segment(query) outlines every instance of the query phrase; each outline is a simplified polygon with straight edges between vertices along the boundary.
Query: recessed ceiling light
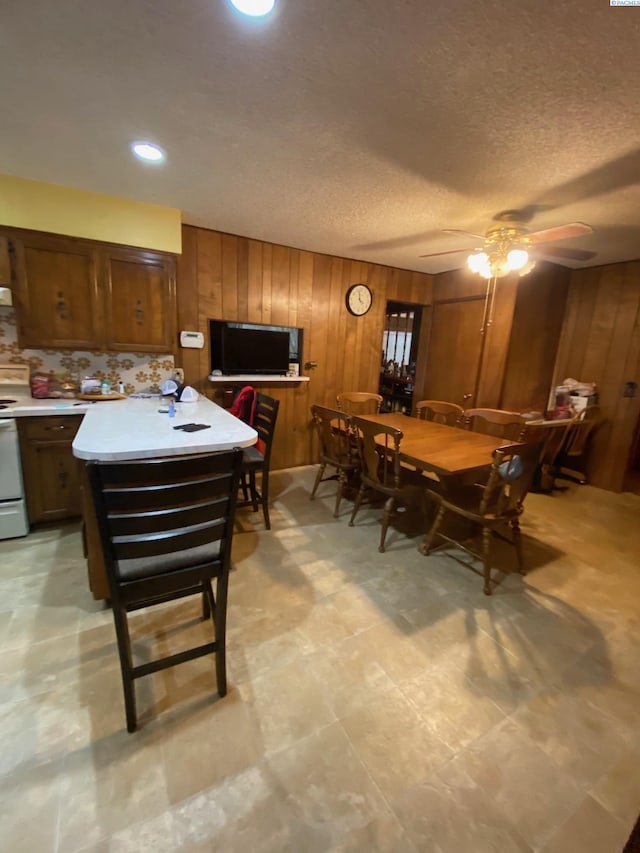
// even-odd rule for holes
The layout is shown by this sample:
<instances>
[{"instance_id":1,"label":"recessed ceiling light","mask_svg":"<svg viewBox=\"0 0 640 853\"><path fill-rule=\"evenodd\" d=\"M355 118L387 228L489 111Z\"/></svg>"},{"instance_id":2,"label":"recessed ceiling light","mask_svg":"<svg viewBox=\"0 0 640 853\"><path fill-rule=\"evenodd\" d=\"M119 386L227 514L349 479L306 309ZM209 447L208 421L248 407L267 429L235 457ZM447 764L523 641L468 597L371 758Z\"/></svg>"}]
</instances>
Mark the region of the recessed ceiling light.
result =
<instances>
[{"instance_id":1,"label":"recessed ceiling light","mask_svg":"<svg viewBox=\"0 0 640 853\"><path fill-rule=\"evenodd\" d=\"M144 161L158 163L165 159L165 152L158 146L149 142L136 142L131 144L131 149L135 156Z\"/></svg>"},{"instance_id":2,"label":"recessed ceiling light","mask_svg":"<svg viewBox=\"0 0 640 853\"><path fill-rule=\"evenodd\" d=\"M275 4L275 0L231 0L233 6L244 14L251 16L263 16L271 12Z\"/></svg>"}]
</instances>

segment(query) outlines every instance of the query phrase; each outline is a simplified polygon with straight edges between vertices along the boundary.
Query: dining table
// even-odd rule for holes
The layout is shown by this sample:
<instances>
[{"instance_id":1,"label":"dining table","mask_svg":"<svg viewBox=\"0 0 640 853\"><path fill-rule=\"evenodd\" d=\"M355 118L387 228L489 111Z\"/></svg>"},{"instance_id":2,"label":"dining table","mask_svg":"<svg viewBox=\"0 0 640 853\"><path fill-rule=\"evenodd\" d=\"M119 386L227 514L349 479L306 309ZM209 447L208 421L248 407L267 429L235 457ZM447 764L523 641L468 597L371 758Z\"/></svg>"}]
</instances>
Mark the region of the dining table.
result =
<instances>
[{"instance_id":1,"label":"dining table","mask_svg":"<svg viewBox=\"0 0 640 853\"><path fill-rule=\"evenodd\" d=\"M401 461L423 471L435 473L440 480L453 477L458 481L473 477L491 464L493 452L500 447L516 445L522 442L507 440L503 438L479 433L457 427L445 425L405 415L401 413L385 413L381 414L361 416L368 421L383 424L400 430L404 434L399 448Z\"/></svg>"}]
</instances>

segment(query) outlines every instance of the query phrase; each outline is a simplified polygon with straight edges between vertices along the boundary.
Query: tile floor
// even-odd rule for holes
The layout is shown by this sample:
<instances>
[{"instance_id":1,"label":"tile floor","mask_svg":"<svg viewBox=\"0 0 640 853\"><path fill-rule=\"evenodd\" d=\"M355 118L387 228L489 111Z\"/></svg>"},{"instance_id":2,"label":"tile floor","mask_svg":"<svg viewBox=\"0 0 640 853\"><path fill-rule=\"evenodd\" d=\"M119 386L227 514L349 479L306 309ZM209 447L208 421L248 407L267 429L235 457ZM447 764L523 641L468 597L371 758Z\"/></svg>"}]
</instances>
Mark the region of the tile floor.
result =
<instances>
[{"instance_id":1,"label":"tile floor","mask_svg":"<svg viewBox=\"0 0 640 853\"><path fill-rule=\"evenodd\" d=\"M491 599L482 595L481 578L441 552L426 558L417 553L416 518L400 517L404 530L390 530L386 554L377 553L380 510L363 508L354 529L347 526L348 502L339 520L332 517L334 483L324 483L315 502L308 499L314 468L279 471L274 477L273 531L264 532L260 517L242 509L234 547L236 569L231 578L228 638L230 693L218 701L209 661L201 659L138 681L139 732L127 735L111 616L87 591L78 524L39 530L26 539L0 542L1 633L0 692L0 845L4 851L100 851L348 852L433 853L619 853L640 810L640 496L579 487L551 496L530 494L523 524L529 575L506 574ZM202 630L196 601L133 616L135 653L174 650ZM505 569L514 562L508 548L497 556Z\"/></svg>"}]
</instances>

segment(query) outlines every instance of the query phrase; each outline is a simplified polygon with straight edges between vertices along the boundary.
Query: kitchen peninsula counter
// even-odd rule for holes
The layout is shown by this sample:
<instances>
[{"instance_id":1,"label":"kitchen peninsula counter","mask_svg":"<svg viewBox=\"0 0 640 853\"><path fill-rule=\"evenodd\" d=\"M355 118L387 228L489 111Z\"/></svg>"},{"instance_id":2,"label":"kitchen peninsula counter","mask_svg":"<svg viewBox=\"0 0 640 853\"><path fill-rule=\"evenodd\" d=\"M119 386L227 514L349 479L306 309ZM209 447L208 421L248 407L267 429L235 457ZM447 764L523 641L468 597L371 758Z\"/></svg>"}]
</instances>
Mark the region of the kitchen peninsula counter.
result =
<instances>
[{"instance_id":1,"label":"kitchen peninsula counter","mask_svg":"<svg viewBox=\"0 0 640 853\"><path fill-rule=\"evenodd\" d=\"M213 402L201 396L196 402L175 404L175 417L158 410L167 407L160 398L129 398L122 400L98 402L89 406L73 444L73 455L82 460L117 461L174 456L216 451L253 445L257 439L256 431ZM188 423L206 424L209 428L189 433L173 428Z\"/></svg>"},{"instance_id":2,"label":"kitchen peninsula counter","mask_svg":"<svg viewBox=\"0 0 640 853\"><path fill-rule=\"evenodd\" d=\"M158 410L167 406L158 398L145 399L129 398L123 400L103 401L90 405L73 442L73 452L81 467L82 506L83 510L85 554L87 561L90 588L95 599L108 599L109 592L97 525L86 470L85 461L119 461L171 457L226 450L253 445L257 439L257 432L224 409L204 397L200 397L195 403L175 403L176 413L174 417ZM207 424L207 429L189 433L173 428L188 423Z\"/></svg>"}]
</instances>

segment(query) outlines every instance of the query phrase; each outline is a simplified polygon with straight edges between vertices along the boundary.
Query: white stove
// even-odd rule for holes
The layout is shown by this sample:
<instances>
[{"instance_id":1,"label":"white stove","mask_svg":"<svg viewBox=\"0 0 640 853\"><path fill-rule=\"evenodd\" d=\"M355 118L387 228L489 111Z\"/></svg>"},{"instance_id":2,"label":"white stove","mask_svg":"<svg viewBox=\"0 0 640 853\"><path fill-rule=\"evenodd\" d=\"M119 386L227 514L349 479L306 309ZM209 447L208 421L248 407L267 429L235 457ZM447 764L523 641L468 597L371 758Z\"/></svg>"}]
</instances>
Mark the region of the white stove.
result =
<instances>
[{"instance_id":1,"label":"white stove","mask_svg":"<svg viewBox=\"0 0 640 853\"><path fill-rule=\"evenodd\" d=\"M0 539L7 539L26 535L29 531L26 509L18 437L15 421L12 415L12 406L30 397L29 374L29 365L10 365L0 365Z\"/></svg>"}]
</instances>

